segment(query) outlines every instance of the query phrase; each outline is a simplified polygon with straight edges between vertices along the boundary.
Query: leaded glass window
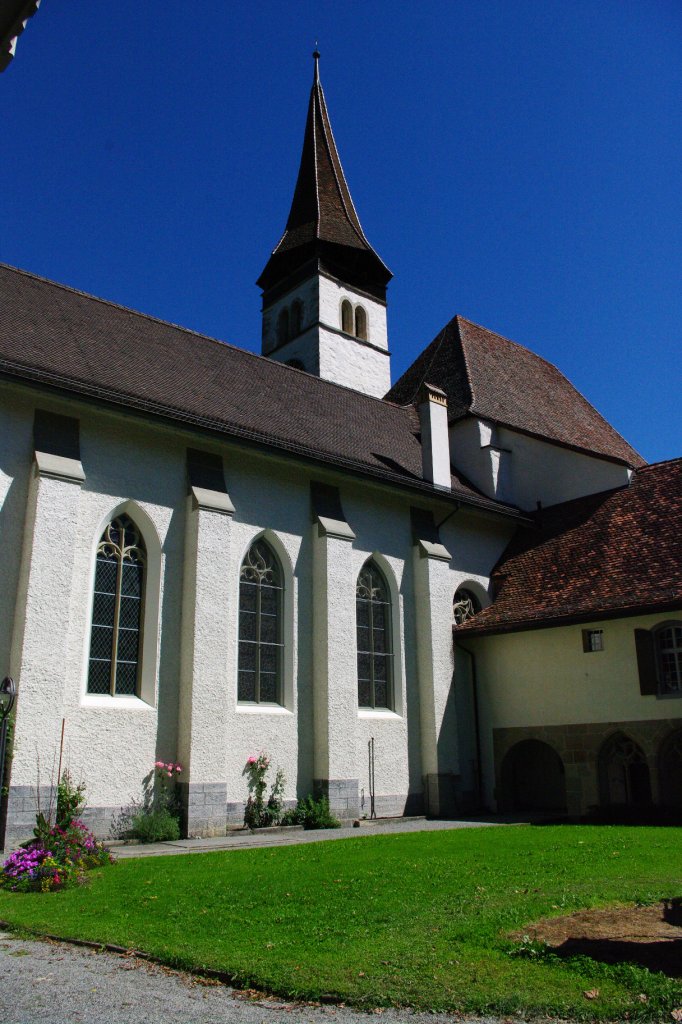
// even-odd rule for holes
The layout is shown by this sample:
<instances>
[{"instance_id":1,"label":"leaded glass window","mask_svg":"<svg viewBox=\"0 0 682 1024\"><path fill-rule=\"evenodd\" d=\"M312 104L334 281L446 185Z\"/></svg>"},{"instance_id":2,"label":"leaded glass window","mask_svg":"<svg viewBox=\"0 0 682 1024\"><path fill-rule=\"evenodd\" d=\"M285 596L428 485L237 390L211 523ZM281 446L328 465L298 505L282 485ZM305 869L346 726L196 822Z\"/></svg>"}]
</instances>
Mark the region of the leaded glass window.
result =
<instances>
[{"instance_id":1,"label":"leaded glass window","mask_svg":"<svg viewBox=\"0 0 682 1024\"><path fill-rule=\"evenodd\" d=\"M87 689L87 693L117 696L136 695L138 688L141 646L141 629L146 559L146 550L138 529L128 516L122 515L112 520L105 529L97 549Z\"/></svg>"},{"instance_id":2,"label":"leaded glass window","mask_svg":"<svg viewBox=\"0 0 682 1024\"><path fill-rule=\"evenodd\" d=\"M387 584L377 566L371 561L366 563L359 575L356 590L358 693L359 707L376 708L390 708L392 704L393 662L391 627L391 606Z\"/></svg>"},{"instance_id":3,"label":"leaded glass window","mask_svg":"<svg viewBox=\"0 0 682 1024\"><path fill-rule=\"evenodd\" d=\"M252 545L243 561L240 574L238 674L238 701L252 703L281 703L283 661L282 614L283 581L281 568L273 551L265 541L259 540Z\"/></svg>"},{"instance_id":4,"label":"leaded glass window","mask_svg":"<svg viewBox=\"0 0 682 1024\"><path fill-rule=\"evenodd\" d=\"M655 634L659 681L659 693L664 694L675 694L682 693L682 623L672 623L657 629Z\"/></svg>"},{"instance_id":5,"label":"leaded glass window","mask_svg":"<svg viewBox=\"0 0 682 1024\"><path fill-rule=\"evenodd\" d=\"M471 591L464 588L459 588L454 595L453 604L453 621L457 626L475 615L481 608L480 603L476 597Z\"/></svg>"}]
</instances>

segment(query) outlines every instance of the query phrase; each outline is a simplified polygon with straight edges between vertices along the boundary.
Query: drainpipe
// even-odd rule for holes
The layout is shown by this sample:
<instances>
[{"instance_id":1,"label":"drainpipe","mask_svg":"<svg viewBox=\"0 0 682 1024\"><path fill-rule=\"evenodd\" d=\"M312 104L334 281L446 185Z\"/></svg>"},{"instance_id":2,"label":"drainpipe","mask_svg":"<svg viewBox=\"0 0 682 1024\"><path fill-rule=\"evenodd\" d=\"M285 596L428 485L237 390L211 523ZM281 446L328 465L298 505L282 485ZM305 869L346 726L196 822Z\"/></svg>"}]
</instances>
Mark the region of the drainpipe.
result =
<instances>
[{"instance_id":1,"label":"drainpipe","mask_svg":"<svg viewBox=\"0 0 682 1024\"><path fill-rule=\"evenodd\" d=\"M472 695L474 718L474 724L476 747L476 755L477 795L479 810L483 810L482 773L482 761L480 735L480 726L478 700L477 675L475 654L469 649L463 646L459 641L455 640L456 647L468 655L471 667Z\"/></svg>"}]
</instances>

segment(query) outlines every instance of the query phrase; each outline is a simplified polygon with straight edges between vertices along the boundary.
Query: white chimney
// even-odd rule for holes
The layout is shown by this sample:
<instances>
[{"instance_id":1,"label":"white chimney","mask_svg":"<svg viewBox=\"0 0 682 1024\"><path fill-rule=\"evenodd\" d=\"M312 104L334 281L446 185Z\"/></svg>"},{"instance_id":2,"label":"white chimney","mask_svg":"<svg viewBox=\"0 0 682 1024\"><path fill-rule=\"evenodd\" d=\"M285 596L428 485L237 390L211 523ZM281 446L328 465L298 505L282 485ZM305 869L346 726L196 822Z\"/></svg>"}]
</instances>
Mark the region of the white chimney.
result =
<instances>
[{"instance_id":1,"label":"white chimney","mask_svg":"<svg viewBox=\"0 0 682 1024\"><path fill-rule=\"evenodd\" d=\"M421 430L422 458L422 468L423 478L431 482L438 488L451 490L451 476L447 405L447 396L445 392L430 384L425 383L421 386L418 398L418 408Z\"/></svg>"}]
</instances>

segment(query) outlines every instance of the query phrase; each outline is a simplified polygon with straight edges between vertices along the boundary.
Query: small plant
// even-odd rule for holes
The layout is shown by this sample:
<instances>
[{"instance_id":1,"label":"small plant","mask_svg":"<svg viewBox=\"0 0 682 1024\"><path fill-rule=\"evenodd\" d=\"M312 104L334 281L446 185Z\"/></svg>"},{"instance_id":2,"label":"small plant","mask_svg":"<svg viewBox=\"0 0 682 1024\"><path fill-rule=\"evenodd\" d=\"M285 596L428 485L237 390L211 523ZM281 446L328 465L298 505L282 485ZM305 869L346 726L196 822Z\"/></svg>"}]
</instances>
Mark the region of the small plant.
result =
<instances>
[{"instance_id":1,"label":"small plant","mask_svg":"<svg viewBox=\"0 0 682 1024\"><path fill-rule=\"evenodd\" d=\"M265 798L267 784L266 777L271 763L270 758L262 752L257 756L252 755L248 758L243 772L247 777L247 782L249 793L245 807L244 824L249 828L254 829L266 827L278 824L282 815L282 800L285 783L285 776L281 769L278 768L266 803Z\"/></svg>"},{"instance_id":2,"label":"small plant","mask_svg":"<svg viewBox=\"0 0 682 1024\"><path fill-rule=\"evenodd\" d=\"M85 804L85 783L74 784L70 772L67 768L62 774L57 787L57 797L56 824L65 829L77 818L84 808Z\"/></svg>"},{"instance_id":3,"label":"small plant","mask_svg":"<svg viewBox=\"0 0 682 1024\"><path fill-rule=\"evenodd\" d=\"M183 772L182 764L172 762L156 761L152 770L143 781L143 796L141 802L134 802L114 817L111 828L112 837L126 839L136 839L143 843L178 840L180 836L180 802L177 787L178 776Z\"/></svg>"},{"instance_id":4,"label":"small plant","mask_svg":"<svg viewBox=\"0 0 682 1024\"><path fill-rule=\"evenodd\" d=\"M132 816L130 826L130 833L142 843L149 843L176 840L180 838L180 824L178 818L167 808L147 810L143 809Z\"/></svg>"},{"instance_id":5,"label":"small plant","mask_svg":"<svg viewBox=\"0 0 682 1024\"><path fill-rule=\"evenodd\" d=\"M299 800L295 809L285 812L282 818L282 824L293 825L302 825L306 830L319 829L328 829L340 827L341 823L332 813L330 809L328 798L323 796L316 799L311 795Z\"/></svg>"}]
</instances>

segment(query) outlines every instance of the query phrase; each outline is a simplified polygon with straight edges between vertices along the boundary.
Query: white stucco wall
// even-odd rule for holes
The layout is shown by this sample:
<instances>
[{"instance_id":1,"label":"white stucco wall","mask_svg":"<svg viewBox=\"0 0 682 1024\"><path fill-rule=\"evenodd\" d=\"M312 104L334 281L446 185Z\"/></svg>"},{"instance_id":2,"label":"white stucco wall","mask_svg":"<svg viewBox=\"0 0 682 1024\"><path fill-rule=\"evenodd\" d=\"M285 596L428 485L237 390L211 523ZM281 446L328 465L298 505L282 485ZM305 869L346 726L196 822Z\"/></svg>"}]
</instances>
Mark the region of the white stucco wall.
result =
<instances>
[{"instance_id":1,"label":"white stucco wall","mask_svg":"<svg viewBox=\"0 0 682 1024\"><path fill-rule=\"evenodd\" d=\"M390 358L388 354L387 318L386 305L323 274L319 274L299 284L264 310L262 329L262 352L280 362L299 360L306 371L379 398L388 392L391 382ZM341 305L346 298L355 309L360 304L367 314L368 344L341 332ZM303 333L280 346L276 329L282 308L290 309L297 298L303 302Z\"/></svg>"},{"instance_id":2,"label":"white stucco wall","mask_svg":"<svg viewBox=\"0 0 682 1024\"><path fill-rule=\"evenodd\" d=\"M73 402L48 399L17 387L4 388L0 411L8 431L2 457L0 535L12 590L6 602L11 614L0 623L0 639L8 653L14 636L15 655L6 669L16 673L19 692L13 785L35 786L39 753L42 775L55 776L62 719L64 723L63 764L86 783L89 806L109 813L141 795L141 784L157 759L186 760L189 783L223 786L228 810L239 819L247 791L243 770L247 757L264 749L286 776L285 800L305 795L320 776L315 744L315 631L314 528L311 518L310 480L325 480L340 486L344 512L356 538L342 542L344 557L330 544L327 587L336 597L328 611L330 708L342 688L347 694L344 716L327 715L333 738L335 772L355 778L369 814L368 742L374 738L377 813L401 813L409 795L420 797L424 772L417 653L420 622L414 568L409 495L167 428ZM118 698L87 695L86 682L96 545L109 518L123 511L134 518L145 539L149 563L143 651L143 687L140 697ZM285 574L285 669L283 706L248 706L237 703L238 572L249 544L263 535L276 550ZM489 573L511 531L491 517L459 511L448 518L447 504L435 508L452 561L440 565L438 586L433 588L431 621L439 624L440 636L432 670L441 705L433 739L443 772L459 770L462 733L441 710L451 701L452 669L449 628L453 591L464 582L485 597ZM389 584L393 609L394 697L390 711L358 710L355 638L355 580L368 557L375 557ZM84 483L45 482L43 503L29 501L34 406L79 418ZM194 509L187 497L186 452L188 445L221 454L234 515ZM39 624L46 604L60 613L51 629L23 628L23 620ZM20 560L32 570L21 585ZM40 529L26 515L35 506Z\"/></svg>"},{"instance_id":3,"label":"white stucco wall","mask_svg":"<svg viewBox=\"0 0 682 1024\"><path fill-rule=\"evenodd\" d=\"M516 505L533 512L539 500L544 505L550 505L627 484L630 474L625 466L569 449L470 417L450 426L450 447L452 462L487 495Z\"/></svg>"}]
</instances>

